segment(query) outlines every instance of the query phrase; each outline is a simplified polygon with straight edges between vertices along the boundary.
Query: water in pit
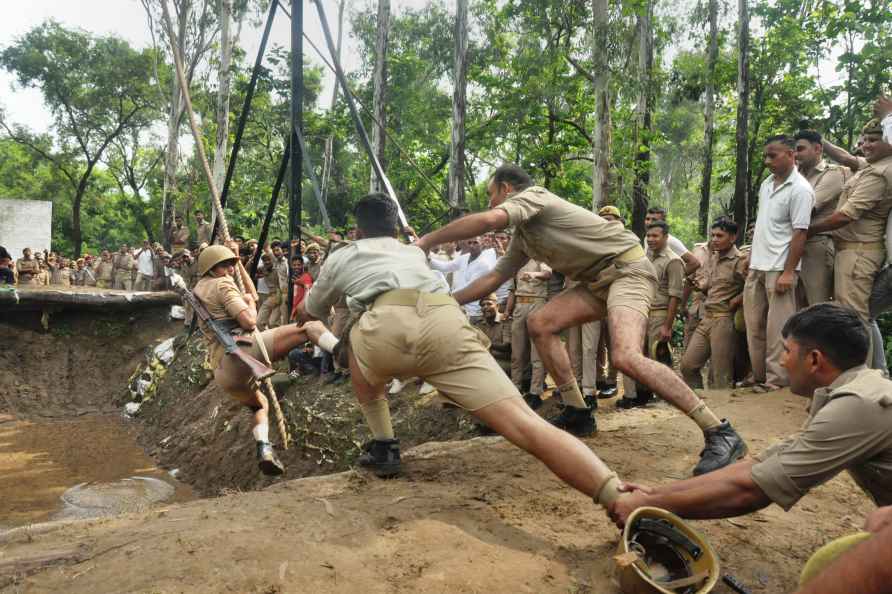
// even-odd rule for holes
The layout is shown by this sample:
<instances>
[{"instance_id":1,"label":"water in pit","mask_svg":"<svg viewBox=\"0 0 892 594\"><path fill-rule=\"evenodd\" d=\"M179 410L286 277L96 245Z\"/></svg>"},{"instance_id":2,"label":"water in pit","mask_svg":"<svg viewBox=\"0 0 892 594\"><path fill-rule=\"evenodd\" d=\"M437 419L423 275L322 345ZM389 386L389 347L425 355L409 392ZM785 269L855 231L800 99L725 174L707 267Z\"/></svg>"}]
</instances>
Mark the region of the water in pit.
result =
<instances>
[{"instance_id":1,"label":"water in pit","mask_svg":"<svg viewBox=\"0 0 892 594\"><path fill-rule=\"evenodd\" d=\"M16 421L0 422L0 529L68 517L89 517L136 511L163 501L184 501L194 497L190 488L174 479L165 471L157 467L136 442L136 431L131 422L118 415L92 415L72 419L53 421Z\"/></svg>"}]
</instances>

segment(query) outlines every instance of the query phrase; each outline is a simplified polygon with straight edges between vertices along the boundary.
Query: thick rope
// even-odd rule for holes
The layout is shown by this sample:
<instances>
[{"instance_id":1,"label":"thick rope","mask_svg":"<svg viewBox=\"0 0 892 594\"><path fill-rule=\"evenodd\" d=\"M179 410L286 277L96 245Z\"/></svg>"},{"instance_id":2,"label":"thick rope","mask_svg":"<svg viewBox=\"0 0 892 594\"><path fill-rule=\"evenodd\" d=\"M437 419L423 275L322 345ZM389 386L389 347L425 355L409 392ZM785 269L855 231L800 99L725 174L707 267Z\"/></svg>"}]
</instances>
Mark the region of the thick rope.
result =
<instances>
[{"instance_id":1,"label":"thick rope","mask_svg":"<svg viewBox=\"0 0 892 594\"><path fill-rule=\"evenodd\" d=\"M196 119L187 82L184 73L182 58L176 46L175 35L166 0L162 0L161 4L164 23L173 57L179 86L182 93L198 157L206 176L213 203L220 226L221 236L225 244L231 240L228 226L218 190L214 182L213 175L203 145L203 137ZM266 389L266 397L275 413L276 419L276 424L282 443L283 449L288 449L291 439L286 427L283 414L277 399L274 388L270 379L266 377L261 385ZM253 338L261 353L265 364L272 365L268 354L256 326L253 332ZM239 268L235 276L236 283L240 291L246 293L246 283L243 282L242 275L243 266L239 260L237 264ZM256 299L256 292L248 285L248 289Z\"/></svg>"}]
</instances>

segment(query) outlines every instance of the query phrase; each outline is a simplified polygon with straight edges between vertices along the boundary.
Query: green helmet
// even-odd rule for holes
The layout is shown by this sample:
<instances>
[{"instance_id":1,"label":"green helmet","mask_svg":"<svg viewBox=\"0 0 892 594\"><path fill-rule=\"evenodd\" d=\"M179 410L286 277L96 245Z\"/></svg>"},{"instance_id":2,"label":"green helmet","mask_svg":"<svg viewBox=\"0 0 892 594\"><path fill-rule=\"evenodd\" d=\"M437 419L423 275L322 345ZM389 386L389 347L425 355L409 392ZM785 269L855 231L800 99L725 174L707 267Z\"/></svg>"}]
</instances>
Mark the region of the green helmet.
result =
<instances>
[{"instance_id":1,"label":"green helmet","mask_svg":"<svg viewBox=\"0 0 892 594\"><path fill-rule=\"evenodd\" d=\"M238 260L237 256L227 247L222 245L213 245L203 250L200 255L198 261L198 267L199 275L203 276L220 263L231 260Z\"/></svg>"},{"instance_id":2,"label":"green helmet","mask_svg":"<svg viewBox=\"0 0 892 594\"><path fill-rule=\"evenodd\" d=\"M706 539L677 516L665 510L652 507L640 507L628 516L618 548L616 559L620 589L626 594L705 594L714 588L720 576L720 565L718 557Z\"/></svg>"}]
</instances>

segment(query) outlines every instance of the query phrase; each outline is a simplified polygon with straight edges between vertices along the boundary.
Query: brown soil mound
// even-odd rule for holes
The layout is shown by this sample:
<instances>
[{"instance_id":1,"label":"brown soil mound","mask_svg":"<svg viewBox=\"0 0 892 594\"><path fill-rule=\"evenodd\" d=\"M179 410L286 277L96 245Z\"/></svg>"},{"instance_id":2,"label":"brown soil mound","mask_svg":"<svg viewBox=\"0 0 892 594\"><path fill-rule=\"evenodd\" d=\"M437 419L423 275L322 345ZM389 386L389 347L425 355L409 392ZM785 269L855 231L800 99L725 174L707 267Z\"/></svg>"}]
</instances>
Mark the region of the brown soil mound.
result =
<instances>
[{"instance_id":1,"label":"brown soil mound","mask_svg":"<svg viewBox=\"0 0 892 594\"><path fill-rule=\"evenodd\" d=\"M288 451L278 451L287 468L284 479L264 477L257 469L254 442L251 436L251 413L230 398L212 382L210 374L204 367L204 340L196 334L186 343L178 340L177 355L161 380L153 397L141 407L139 414L144 426L141 441L151 455L165 468L178 469L177 477L205 495L214 495L230 489L247 490L260 488L285 479L332 473L349 468L358 455L360 446L370 437L348 382L338 386L325 385L317 378L301 378L284 387L280 402L294 443ZM443 409L429 397L418 396L416 387L410 386L401 395L390 398L394 427L404 448L425 442L464 439L478 434L476 427L467 414L454 409ZM271 438L278 440L275 423L271 421Z\"/></svg>"},{"instance_id":2,"label":"brown soil mound","mask_svg":"<svg viewBox=\"0 0 892 594\"><path fill-rule=\"evenodd\" d=\"M46 330L42 324L41 313L19 311L0 314L0 332L3 336L3 346L0 350L0 414L10 414L21 419L69 417L92 413L118 411L117 401L123 394L129 377L145 357L146 348L173 334L183 326L168 321L168 308L163 306L130 312L84 312L68 310L51 314L45 318Z\"/></svg>"}]
</instances>

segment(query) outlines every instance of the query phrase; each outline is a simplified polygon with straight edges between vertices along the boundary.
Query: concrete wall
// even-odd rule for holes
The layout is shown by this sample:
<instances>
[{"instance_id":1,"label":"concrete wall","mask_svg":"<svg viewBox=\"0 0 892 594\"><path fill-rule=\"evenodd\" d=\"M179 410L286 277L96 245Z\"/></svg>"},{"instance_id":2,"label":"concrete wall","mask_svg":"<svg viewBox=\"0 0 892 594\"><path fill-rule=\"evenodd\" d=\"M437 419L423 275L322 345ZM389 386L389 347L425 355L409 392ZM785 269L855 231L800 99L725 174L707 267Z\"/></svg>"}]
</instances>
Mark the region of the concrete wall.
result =
<instances>
[{"instance_id":1,"label":"concrete wall","mask_svg":"<svg viewBox=\"0 0 892 594\"><path fill-rule=\"evenodd\" d=\"M14 259L21 257L23 248L29 247L33 250L51 250L51 237L52 203L48 201L0 199L0 244L6 248Z\"/></svg>"}]
</instances>

